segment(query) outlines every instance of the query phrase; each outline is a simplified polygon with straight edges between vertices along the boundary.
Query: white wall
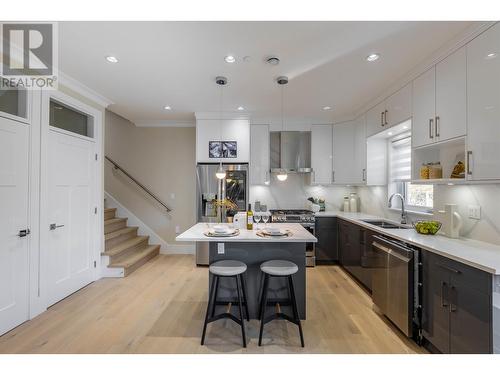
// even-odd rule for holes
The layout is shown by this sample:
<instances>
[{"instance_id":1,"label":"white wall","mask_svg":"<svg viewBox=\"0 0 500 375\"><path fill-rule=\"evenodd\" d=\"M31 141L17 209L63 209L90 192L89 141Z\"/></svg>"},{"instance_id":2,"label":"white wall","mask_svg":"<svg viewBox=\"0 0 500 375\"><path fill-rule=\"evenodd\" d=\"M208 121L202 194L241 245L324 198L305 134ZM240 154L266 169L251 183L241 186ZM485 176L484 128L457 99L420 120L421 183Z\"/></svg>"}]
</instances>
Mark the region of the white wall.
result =
<instances>
[{"instance_id":1,"label":"white wall","mask_svg":"<svg viewBox=\"0 0 500 375\"><path fill-rule=\"evenodd\" d=\"M250 125L248 119L209 119L197 118L196 125L196 161L199 163L210 163L219 162L219 159L209 158L209 141L237 141L237 157L224 159L221 161L229 163L248 163L250 159Z\"/></svg>"}]
</instances>

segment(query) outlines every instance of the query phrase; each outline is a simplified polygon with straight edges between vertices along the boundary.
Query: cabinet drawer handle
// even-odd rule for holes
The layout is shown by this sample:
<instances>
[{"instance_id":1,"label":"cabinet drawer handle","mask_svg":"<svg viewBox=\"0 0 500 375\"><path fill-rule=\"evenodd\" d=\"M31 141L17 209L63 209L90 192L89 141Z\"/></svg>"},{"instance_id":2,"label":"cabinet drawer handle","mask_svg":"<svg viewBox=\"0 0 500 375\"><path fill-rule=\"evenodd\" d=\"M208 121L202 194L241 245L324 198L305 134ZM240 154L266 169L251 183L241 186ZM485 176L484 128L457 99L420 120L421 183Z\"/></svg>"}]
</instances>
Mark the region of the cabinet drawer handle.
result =
<instances>
[{"instance_id":1,"label":"cabinet drawer handle","mask_svg":"<svg viewBox=\"0 0 500 375\"><path fill-rule=\"evenodd\" d=\"M448 305L445 301L445 300L444 296L445 292L444 290L446 286L447 288L447 283L443 281L441 283L441 294L440 298L441 302L441 307L447 307Z\"/></svg>"},{"instance_id":2,"label":"cabinet drawer handle","mask_svg":"<svg viewBox=\"0 0 500 375\"><path fill-rule=\"evenodd\" d=\"M385 110L384 115L384 125L388 125L387 117L388 111L389 110Z\"/></svg>"},{"instance_id":3,"label":"cabinet drawer handle","mask_svg":"<svg viewBox=\"0 0 500 375\"><path fill-rule=\"evenodd\" d=\"M447 266L445 266L441 264L437 264L437 266L448 271L452 272L456 274L461 274L461 271L455 269Z\"/></svg>"},{"instance_id":4,"label":"cabinet drawer handle","mask_svg":"<svg viewBox=\"0 0 500 375\"><path fill-rule=\"evenodd\" d=\"M467 173L468 175L472 175L472 171L470 167L470 158L472 155L472 151L467 151L467 161L466 159L467 165Z\"/></svg>"},{"instance_id":5,"label":"cabinet drawer handle","mask_svg":"<svg viewBox=\"0 0 500 375\"><path fill-rule=\"evenodd\" d=\"M384 125L384 112L381 112L381 123L380 123L383 128Z\"/></svg>"},{"instance_id":6,"label":"cabinet drawer handle","mask_svg":"<svg viewBox=\"0 0 500 375\"><path fill-rule=\"evenodd\" d=\"M433 119L429 119L429 138L433 139L434 137L432 129L433 131L433 124L434 120Z\"/></svg>"},{"instance_id":7,"label":"cabinet drawer handle","mask_svg":"<svg viewBox=\"0 0 500 375\"><path fill-rule=\"evenodd\" d=\"M440 117L438 116L436 116L435 121L435 136L438 137L440 136L439 129L439 125Z\"/></svg>"},{"instance_id":8,"label":"cabinet drawer handle","mask_svg":"<svg viewBox=\"0 0 500 375\"><path fill-rule=\"evenodd\" d=\"M362 170L362 181L366 181L366 170L364 167Z\"/></svg>"}]
</instances>

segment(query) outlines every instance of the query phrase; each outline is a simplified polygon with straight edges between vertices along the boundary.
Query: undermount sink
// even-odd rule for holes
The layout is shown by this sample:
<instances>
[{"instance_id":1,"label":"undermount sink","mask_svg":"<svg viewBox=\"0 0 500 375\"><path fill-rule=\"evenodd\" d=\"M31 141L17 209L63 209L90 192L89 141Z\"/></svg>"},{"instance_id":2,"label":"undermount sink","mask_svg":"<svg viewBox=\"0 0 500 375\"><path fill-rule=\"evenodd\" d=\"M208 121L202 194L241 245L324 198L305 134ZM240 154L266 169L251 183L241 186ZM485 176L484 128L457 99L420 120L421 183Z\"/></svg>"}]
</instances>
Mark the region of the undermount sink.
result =
<instances>
[{"instance_id":1,"label":"undermount sink","mask_svg":"<svg viewBox=\"0 0 500 375\"><path fill-rule=\"evenodd\" d=\"M384 228L387 229L407 229L407 226L403 225L396 224L392 222L390 222L383 220L362 220L363 222L374 225L378 227Z\"/></svg>"}]
</instances>

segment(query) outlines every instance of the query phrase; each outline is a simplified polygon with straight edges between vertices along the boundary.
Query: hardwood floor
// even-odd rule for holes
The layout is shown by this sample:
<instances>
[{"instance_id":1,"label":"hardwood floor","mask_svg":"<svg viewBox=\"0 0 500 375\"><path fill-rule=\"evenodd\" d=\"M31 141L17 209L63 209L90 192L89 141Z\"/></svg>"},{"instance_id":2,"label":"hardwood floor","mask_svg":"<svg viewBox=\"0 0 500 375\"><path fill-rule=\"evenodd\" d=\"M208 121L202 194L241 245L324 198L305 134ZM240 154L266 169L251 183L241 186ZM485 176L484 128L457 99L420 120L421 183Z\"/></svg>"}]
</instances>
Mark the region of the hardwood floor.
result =
<instances>
[{"instance_id":1,"label":"hardwood floor","mask_svg":"<svg viewBox=\"0 0 500 375\"><path fill-rule=\"evenodd\" d=\"M193 255L161 255L146 264L127 278L99 280L56 304L43 314L0 337L0 353L416 353L426 352L407 339L372 310L372 300L337 266L321 266L307 270L307 300L308 318L303 324L306 347L301 349L296 326L282 321L273 321L266 326L262 348L257 346L258 332L258 322L254 320L247 324L247 335L249 341L246 349L241 348L240 328L230 321L218 321L209 325L205 347L200 345L200 338L206 306L208 269L195 267Z\"/></svg>"}]
</instances>

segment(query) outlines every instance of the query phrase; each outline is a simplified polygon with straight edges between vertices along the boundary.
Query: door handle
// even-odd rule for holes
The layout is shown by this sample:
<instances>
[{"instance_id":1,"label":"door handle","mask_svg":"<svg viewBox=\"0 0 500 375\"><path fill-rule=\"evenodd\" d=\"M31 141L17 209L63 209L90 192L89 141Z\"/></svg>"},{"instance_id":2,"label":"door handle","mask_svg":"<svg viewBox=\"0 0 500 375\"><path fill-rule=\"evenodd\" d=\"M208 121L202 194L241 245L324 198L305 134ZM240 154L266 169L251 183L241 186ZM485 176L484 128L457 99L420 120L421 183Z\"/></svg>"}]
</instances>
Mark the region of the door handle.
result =
<instances>
[{"instance_id":1,"label":"door handle","mask_svg":"<svg viewBox=\"0 0 500 375\"><path fill-rule=\"evenodd\" d=\"M441 294L440 298L441 302L441 307L447 307L448 305L445 301L444 294L444 290L446 286L447 288L447 283L443 281L441 283Z\"/></svg>"},{"instance_id":2,"label":"door handle","mask_svg":"<svg viewBox=\"0 0 500 375\"><path fill-rule=\"evenodd\" d=\"M435 118L435 136L438 137L440 136L439 129L439 124L440 118L441 117L437 116Z\"/></svg>"},{"instance_id":3,"label":"door handle","mask_svg":"<svg viewBox=\"0 0 500 375\"><path fill-rule=\"evenodd\" d=\"M388 125L387 117L388 111L389 110L385 110L384 113L384 125Z\"/></svg>"},{"instance_id":4,"label":"door handle","mask_svg":"<svg viewBox=\"0 0 500 375\"><path fill-rule=\"evenodd\" d=\"M429 119L429 138L433 139L434 137L432 130L433 126L434 119L433 121L433 119Z\"/></svg>"},{"instance_id":5,"label":"door handle","mask_svg":"<svg viewBox=\"0 0 500 375\"><path fill-rule=\"evenodd\" d=\"M456 305L453 305L452 300L452 295L451 297L452 292L454 295L455 288L452 284L450 290L450 294L449 311L452 312L456 312L457 310Z\"/></svg>"},{"instance_id":6,"label":"door handle","mask_svg":"<svg viewBox=\"0 0 500 375\"><path fill-rule=\"evenodd\" d=\"M366 168L363 168L362 171L362 181L366 181Z\"/></svg>"},{"instance_id":7,"label":"door handle","mask_svg":"<svg viewBox=\"0 0 500 375\"><path fill-rule=\"evenodd\" d=\"M381 112L381 126L383 127L385 122L384 120L384 116L385 112Z\"/></svg>"},{"instance_id":8,"label":"door handle","mask_svg":"<svg viewBox=\"0 0 500 375\"><path fill-rule=\"evenodd\" d=\"M54 223L52 223L51 225L50 223L49 230L56 230L58 228L64 227L64 225L57 225Z\"/></svg>"},{"instance_id":9,"label":"door handle","mask_svg":"<svg viewBox=\"0 0 500 375\"><path fill-rule=\"evenodd\" d=\"M470 156L472 155L472 151L467 151L467 173L468 175L472 175L472 171L470 167Z\"/></svg>"},{"instance_id":10,"label":"door handle","mask_svg":"<svg viewBox=\"0 0 500 375\"><path fill-rule=\"evenodd\" d=\"M22 238L23 237L25 237L30 234L30 229L24 229L19 231L18 236Z\"/></svg>"}]
</instances>

